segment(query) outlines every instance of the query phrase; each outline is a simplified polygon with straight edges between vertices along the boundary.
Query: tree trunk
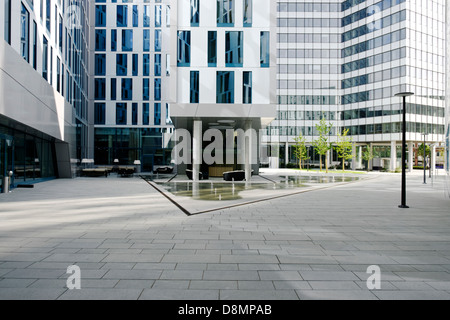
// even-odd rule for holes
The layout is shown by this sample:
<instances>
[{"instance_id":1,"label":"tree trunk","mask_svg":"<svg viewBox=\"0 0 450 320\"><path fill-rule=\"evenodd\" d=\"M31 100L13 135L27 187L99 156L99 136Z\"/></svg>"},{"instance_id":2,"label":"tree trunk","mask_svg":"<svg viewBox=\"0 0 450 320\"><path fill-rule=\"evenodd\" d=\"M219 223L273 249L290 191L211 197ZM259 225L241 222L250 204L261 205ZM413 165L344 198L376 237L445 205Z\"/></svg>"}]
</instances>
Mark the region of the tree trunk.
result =
<instances>
[{"instance_id":1,"label":"tree trunk","mask_svg":"<svg viewBox=\"0 0 450 320\"><path fill-rule=\"evenodd\" d=\"M345 160L346 159L342 158L342 169L345 173Z\"/></svg>"},{"instance_id":2,"label":"tree trunk","mask_svg":"<svg viewBox=\"0 0 450 320\"><path fill-rule=\"evenodd\" d=\"M329 156L325 155L325 159L326 173L330 172L328 170L328 157Z\"/></svg>"},{"instance_id":3,"label":"tree trunk","mask_svg":"<svg viewBox=\"0 0 450 320\"><path fill-rule=\"evenodd\" d=\"M322 172L322 157L323 156L319 155L320 163L320 172Z\"/></svg>"}]
</instances>

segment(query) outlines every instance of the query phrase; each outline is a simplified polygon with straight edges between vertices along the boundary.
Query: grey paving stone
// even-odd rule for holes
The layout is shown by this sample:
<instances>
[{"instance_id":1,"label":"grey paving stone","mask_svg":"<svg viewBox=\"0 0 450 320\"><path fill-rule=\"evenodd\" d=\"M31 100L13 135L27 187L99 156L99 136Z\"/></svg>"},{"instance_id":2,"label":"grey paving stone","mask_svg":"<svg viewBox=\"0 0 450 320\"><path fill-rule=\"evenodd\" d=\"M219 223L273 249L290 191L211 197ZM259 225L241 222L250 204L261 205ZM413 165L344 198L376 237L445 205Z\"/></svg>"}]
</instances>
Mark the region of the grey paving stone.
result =
<instances>
[{"instance_id":1,"label":"grey paving stone","mask_svg":"<svg viewBox=\"0 0 450 320\"><path fill-rule=\"evenodd\" d=\"M384 300L450 300L450 294L445 292L433 291L425 291L421 290L415 291L407 291L401 290L403 291L375 291L373 292L379 299Z\"/></svg>"},{"instance_id":2,"label":"grey paving stone","mask_svg":"<svg viewBox=\"0 0 450 320\"><path fill-rule=\"evenodd\" d=\"M378 297L371 292L360 290L297 290L296 292L301 300L378 300Z\"/></svg>"},{"instance_id":3,"label":"grey paving stone","mask_svg":"<svg viewBox=\"0 0 450 320\"><path fill-rule=\"evenodd\" d=\"M195 280L202 279L203 275L203 271L201 270L164 270L161 275L160 278L162 280Z\"/></svg>"},{"instance_id":4,"label":"grey paving stone","mask_svg":"<svg viewBox=\"0 0 450 320\"><path fill-rule=\"evenodd\" d=\"M338 271L300 271L300 274L304 280L311 281L328 281L326 280L333 281L355 281L360 279L352 272Z\"/></svg>"},{"instance_id":5,"label":"grey paving stone","mask_svg":"<svg viewBox=\"0 0 450 320\"><path fill-rule=\"evenodd\" d=\"M450 281L450 273L444 272L396 272L395 274L407 281Z\"/></svg>"},{"instance_id":6,"label":"grey paving stone","mask_svg":"<svg viewBox=\"0 0 450 320\"><path fill-rule=\"evenodd\" d=\"M68 290L62 295L57 299L62 300L137 300L140 296L142 292L142 289L120 289L112 288L114 289L102 288L101 289L95 288L89 288L83 289L78 290Z\"/></svg>"},{"instance_id":7,"label":"grey paving stone","mask_svg":"<svg viewBox=\"0 0 450 320\"><path fill-rule=\"evenodd\" d=\"M214 271L206 270L203 275L203 279L206 280L260 280L259 275L257 271Z\"/></svg>"},{"instance_id":8,"label":"grey paving stone","mask_svg":"<svg viewBox=\"0 0 450 320\"><path fill-rule=\"evenodd\" d=\"M298 296L296 294L294 290L220 290L220 300L248 300L246 301L253 300L298 300Z\"/></svg>"},{"instance_id":9,"label":"grey paving stone","mask_svg":"<svg viewBox=\"0 0 450 320\"><path fill-rule=\"evenodd\" d=\"M159 279L160 275L161 275L162 271L154 270L125 270L113 269L115 270L110 270L105 274L103 278L106 279L116 279L123 280L121 279L134 280L152 280Z\"/></svg>"},{"instance_id":10,"label":"grey paving stone","mask_svg":"<svg viewBox=\"0 0 450 320\"><path fill-rule=\"evenodd\" d=\"M154 289L144 289L144 290L138 300L219 300L219 290L188 290Z\"/></svg>"},{"instance_id":11,"label":"grey paving stone","mask_svg":"<svg viewBox=\"0 0 450 320\"><path fill-rule=\"evenodd\" d=\"M308 281L308 282L312 289L317 290L357 290L361 288L355 283L356 282L351 281Z\"/></svg>"},{"instance_id":12,"label":"grey paving stone","mask_svg":"<svg viewBox=\"0 0 450 320\"><path fill-rule=\"evenodd\" d=\"M16 269L2 276L5 278L28 279L57 279L65 274L66 274L66 269L60 270L62 269L30 269L26 268L28 269Z\"/></svg>"},{"instance_id":13,"label":"grey paving stone","mask_svg":"<svg viewBox=\"0 0 450 320\"><path fill-rule=\"evenodd\" d=\"M110 280L115 282L114 288L127 289L141 289L152 288L152 287L155 282L156 281L150 280L120 280L118 281Z\"/></svg>"},{"instance_id":14,"label":"grey paving stone","mask_svg":"<svg viewBox=\"0 0 450 320\"><path fill-rule=\"evenodd\" d=\"M190 280L155 280L154 285L153 284L152 289L175 289L179 290L188 289L190 284Z\"/></svg>"},{"instance_id":15,"label":"grey paving stone","mask_svg":"<svg viewBox=\"0 0 450 320\"><path fill-rule=\"evenodd\" d=\"M298 271L259 271L259 275L261 280L270 280L274 281L275 280L286 281L290 280L294 281L299 280L303 280Z\"/></svg>"},{"instance_id":16,"label":"grey paving stone","mask_svg":"<svg viewBox=\"0 0 450 320\"><path fill-rule=\"evenodd\" d=\"M288 290L293 289L298 290L296 289L308 290L312 289L308 281L273 281L273 283L275 287L275 289L280 290Z\"/></svg>"},{"instance_id":17,"label":"grey paving stone","mask_svg":"<svg viewBox=\"0 0 450 320\"><path fill-rule=\"evenodd\" d=\"M273 290L275 289L274 282L272 281L251 281L239 280L238 283L238 289L243 290Z\"/></svg>"},{"instance_id":18,"label":"grey paving stone","mask_svg":"<svg viewBox=\"0 0 450 320\"><path fill-rule=\"evenodd\" d=\"M9 279L1 279L0 282L0 288L25 288L29 286L37 280L38 279L17 279L11 278Z\"/></svg>"},{"instance_id":19,"label":"grey paving stone","mask_svg":"<svg viewBox=\"0 0 450 320\"><path fill-rule=\"evenodd\" d=\"M52 289L44 288L0 288L0 300L54 300L56 299L68 289L56 288Z\"/></svg>"},{"instance_id":20,"label":"grey paving stone","mask_svg":"<svg viewBox=\"0 0 450 320\"><path fill-rule=\"evenodd\" d=\"M197 289L201 290L214 289L238 289L238 281L205 281L193 280L191 281L190 282L189 289Z\"/></svg>"}]
</instances>

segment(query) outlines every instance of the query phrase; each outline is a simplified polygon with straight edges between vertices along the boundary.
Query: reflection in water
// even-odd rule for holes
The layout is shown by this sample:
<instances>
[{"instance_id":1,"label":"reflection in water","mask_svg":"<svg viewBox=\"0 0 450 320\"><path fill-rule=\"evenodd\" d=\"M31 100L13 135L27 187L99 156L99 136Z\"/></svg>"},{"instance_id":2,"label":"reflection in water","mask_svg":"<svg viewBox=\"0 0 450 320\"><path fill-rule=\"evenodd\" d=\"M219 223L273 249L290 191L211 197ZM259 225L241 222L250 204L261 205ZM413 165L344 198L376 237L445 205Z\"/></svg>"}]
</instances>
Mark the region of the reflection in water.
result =
<instances>
[{"instance_id":1,"label":"reflection in water","mask_svg":"<svg viewBox=\"0 0 450 320\"><path fill-rule=\"evenodd\" d=\"M326 184L348 182L357 181L361 179L360 177L338 176L312 176L279 176L279 183L261 182L248 183L242 182L236 182L232 183L211 181L207 182L194 182L190 181L186 182L180 182L158 183L158 185L176 196L187 197L197 200L216 201L226 201L242 199L242 192L253 190L282 190L302 188L308 187L319 184Z\"/></svg>"}]
</instances>

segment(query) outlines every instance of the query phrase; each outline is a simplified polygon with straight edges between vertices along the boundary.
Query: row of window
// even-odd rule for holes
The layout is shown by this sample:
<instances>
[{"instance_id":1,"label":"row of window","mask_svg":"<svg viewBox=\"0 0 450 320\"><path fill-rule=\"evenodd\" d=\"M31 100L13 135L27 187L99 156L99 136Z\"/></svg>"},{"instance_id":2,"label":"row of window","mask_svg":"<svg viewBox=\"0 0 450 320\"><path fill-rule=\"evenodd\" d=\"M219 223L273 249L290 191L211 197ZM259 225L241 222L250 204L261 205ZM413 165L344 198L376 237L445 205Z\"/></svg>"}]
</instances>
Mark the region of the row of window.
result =
<instances>
[{"instance_id":1,"label":"row of window","mask_svg":"<svg viewBox=\"0 0 450 320\"><path fill-rule=\"evenodd\" d=\"M406 72L407 66L401 66L399 67L391 68L376 72L358 76L348 79L342 80L342 84L341 88L344 89L360 86L393 79L406 76Z\"/></svg>"},{"instance_id":2,"label":"row of window","mask_svg":"<svg viewBox=\"0 0 450 320\"><path fill-rule=\"evenodd\" d=\"M279 33L277 36L278 43L288 43L292 44L297 43L340 43L340 34L335 33L329 34L331 33Z\"/></svg>"},{"instance_id":3,"label":"row of window","mask_svg":"<svg viewBox=\"0 0 450 320\"><path fill-rule=\"evenodd\" d=\"M336 18L278 18L277 23L277 27L303 28L325 28L340 27L341 20Z\"/></svg>"},{"instance_id":4,"label":"row of window","mask_svg":"<svg viewBox=\"0 0 450 320\"><path fill-rule=\"evenodd\" d=\"M278 89L297 89L301 90L306 89L318 89L327 90L340 89L341 81L339 80L308 80L304 79L298 80L299 79L293 80L284 80L279 80L277 85ZM302 77L307 77L306 75Z\"/></svg>"},{"instance_id":5,"label":"row of window","mask_svg":"<svg viewBox=\"0 0 450 320\"><path fill-rule=\"evenodd\" d=\"M244 63L244 31L225 31L225 63L226 67L243 67ZM180 67L190 67L191 59L191 31L178 31L177 64ZM270 66L270 32L266 31L262 31L260 34L260 67L265 68ZM209 31L207 40L208 42L208 46L207 50L208 56L207 58L208 66L213 67L217 67L217 31Z\"/></svg>"},{"instance_id":6,"label":"row of window","mask_svg":"<svg viewBox=\"0 0 450 320\"><path fill-rule=\"evenodd\" d=\"M153 79L153 97L150 96L150 78L142 78L142 100L147 101L153 100L154 101L161 101L162 97L161 94L161 79L157 78ZM120 78L121 100L128 101L133 100L133 78ZM106 78L95 78L95 100L99 101L106 100ZM112 78L110 81L110 100L117 100L117 87L118 83L116 78Z\"/></svg>"},{"instance_id":7,"label":"row of window","mask_svg":"<svg viewBox=\"0 0 450 320\"><path fill-rule=\"evenodd\" d=\"M279 105L337 105L339 100L338 96L320 95L280 95L277 97Z\"/></svg>"},{"instance_id":8,"label":"row of window","mask_svg":"<svg viewBox=\"0 0 450 320\"><path fill-rule=\"evenodd\" d=\"M348 25L361 20L369 17L379 13L392 7L402 3L407 0L382 0L366 8L346 16L342 20L342 28Z\"/></svg>"},{"instance_id":9,"label":"row of window","mask_svg":"<svg viewBox=\"0 0 450 320\"><path fill-rule=\"evenodd\" d=\"M122 42L122 46L121 51L129 52L134 50L133 43L140 43L140 41L135 40L133 36L133 29L121 29ZM95 51L106 51L107 47L107 29L95 29ZM154 29L154 42L153 51L157 52L161 52L162 48L162 33L161 29ZM151 48L150 41L150 30L143 30L142 50L145 52L150 52ZM114 52L118 50L117 45L118 29L111 29L111 43L110 50Z\"/></svg>"},{"instance_id":10,"label":"row of window","mask_svg":"<svg viewBox=\"0 0 450 320\"><path fill-rule=\"evenodd\" d=\"M116 5L116 26L119 28L126 28L130 26L134 27L138 27L141 25L145 28L151 27L151 5L144 5L142 8L142 24L140 24L140 18L139 9L138 5L134 5L131 7L132 13L131 23L129 23L128 15L128 10L129 6L125 5ZM106 5L96 5L95 26L98 27L106 27L107 23L107 14ZM158 28L162 26L162 5L154 6L154 22L152 26ZM166 14L167 26L170 26L170 6L168 5Z\"/></svg>"},{"instance_id":11,"label":"row of window","mask_svg":"<svg viewBox=\"0 0 450 320\"><path fill-rule=\"evenodd\" d=\"M374 21L370 23L356 28L344 33L342 36L342 42L346 42L351 40L362 36L390 26L406 20L406 10L401 11Z\"/></svg>"},{"instance_id":12,"label":"row of window","mask_svg":"<svg viewBox=\"0 0 450 320\"><path fill-rule=\"evenodd\" d=\"M334 64L278 64L278 74L338 74L339 72L340 65Z\"/></svg>"},{"instance_id":13,"label":"row of window","mask_svg":"<svg viewBox=\"0 0 450 320\"><path fill-rule=\"evenodd\" d=\"M403 125L400 121L395 123L371 124L364 125L350 126L344 128L349 129L349 136L353 136L375 134L389 134L402 133L402 129ZM301 134L306 137L320 136L316 127L310 126L293 127L291 126L271 126L267 128L267 135L272 136L298 136ZM426 132L429 134L438 134L443 135L445 131L445 127L442 125L417 123L413 122L407 122L406 131L409 133L421 133ZM336 136L336 128L332 127L330 134L332 136Z\"/></svg>"},{"instance_id":14,"label":"row of window","mask_svg":"<svg viewBox=\"0 0 450 320\"><path fill-rule=\"evenodd\" d=\"M277 58L310 58L315 59L324 58L322 59L336 58L336 59L341 57L341 50L331 49L279 49L277 52Z\"/></svg>"},{"instance_id":15,"label":"row of window","mask_svg":"<svg viewBox=\"0 0 450 320\"><path fill-rule=\"evenodd\" d=\"M129 76L130 74L129 70L131 70L131 76L150 76L150 54L142 54L142 72L139 72L140 68L139 67L139 54L131 54L131 68L127 67L129 66L128 54L116 54L116 76ZM95 54L95 76L106 76L107 56L106 54ZM161 54L155 54L154 57L153 64L154 66L152 75L156 77L161 77L162 73L162 58Z\"/></svg>"},{"instance_id":16,"label":"row of window","mask_svg":"<svg viewBox=\"0 0 450 320\"><path fill-rule=\"evenodd\" d=\"M357 44L349 47L344 48L342 51L342 57L347 57L373 49L393 43L406 39L406 29L404 28L375 38Z\"/></svg>"},{"instance_id":17,"label":"row of window","mask_svg":"<svg viewBox=\"0 0 450 320\"><path fill-rule=\"evenodd\" d=\"M406 53L407 51L405 46L401 48L385 52L365 58L347 63L342 65L342 73L346 73L362 69L389 62L398 60L406 57Z\"/></svg>"},{"instance_id":18,"label":"row of window","mask_svg":"<svg viewBox=\"0 0 450 320\"><path fill-rule=\"evenodd\" d=\"M150 123L150 103L143 103L140 111L139 108L139 104L135 103L117 102L115 110L115 125L155 125L157 126L162 125L161 117L161 103L154 103L153 113L153 123ZM106 112L107 112L105 103L94 103L94 125L106 125ZM166 105L166 119L165 124L170 126L171 122L169 115L169 107L170 106ZM128 119L128 108L131 104L131 119ZM141 116L141 121L139 124L139 113Z\"/></svg>"},{"instance_id":19,"label":"row of window","mask_svg":"<svg viewBox=\"0 0 450 320\"><path fill-rule=\"evenodd\" d=\"M397 115L402 114L402 104L393 104L391 105L376 106L372 107L341 111L338 112L334 111L306 111L302 110L290 111L278 111L277 120L296 120L319 121L323 119L332 121L338 119L342 121L349 120L354 120ZM427 105L414 104L408 103L406 108L407 114L438 117L445 118L445 108Z\"/></svg>"},{"instance_id":20,"label":"row of window","mask_svg":"<svg viewBox=\"0 0 450 320\"><path fill-rule=\"evenodd\" d=\"M216 103L221 104L234 104L235 100L235 72L231 71L217 71L216 76ZM190 103L200 103L200 71L190 71ZM242 99L243 104L253 104L252 93L252 72L248 71L243 71L243 77L242 90L243 94Z\"/></svg>"},{"instance_id":21,"label":"row of window","mask_svg":"<svg viewBox=\"0 0 450 320\"><path fill-rule=\"evenodd\" d=\"M279 2L277 6L277 12L290 12L288 13L296 12L339 12L341 8L340 7L339 3L330 3L322 2L324 3L306 2Z\"/></svg>"}]
</instances>

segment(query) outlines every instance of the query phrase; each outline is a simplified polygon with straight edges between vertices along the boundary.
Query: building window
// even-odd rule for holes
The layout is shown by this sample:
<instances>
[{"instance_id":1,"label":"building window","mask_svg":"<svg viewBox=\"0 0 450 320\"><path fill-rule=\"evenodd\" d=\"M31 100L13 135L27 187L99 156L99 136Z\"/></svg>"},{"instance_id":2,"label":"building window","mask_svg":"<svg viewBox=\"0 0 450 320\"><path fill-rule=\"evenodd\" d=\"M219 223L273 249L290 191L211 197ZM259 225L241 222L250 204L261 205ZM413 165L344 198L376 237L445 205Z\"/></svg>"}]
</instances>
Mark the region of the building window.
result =
<instances>
[{"instance_id":1,"label":"building window","mask_svg":"<svg viewBox=\"0 0 450 320\"><path fill-rule=\"evenodd\" d=\"M155 37L154 41L155 47L155 52L160 52L162 47L162 34L161 30L157 29L159 30L155 30Z\"/></svg>"},{"instance_id":2,"label":"building window","mask_svg":"<svg viewBox=\"0 0 450 320\"><path fill-rule=\"evenodd\" d=\"M217 65L217 32L215 31L208 31L208 66L211 67L216 67Z\"/></svg>"},{"instance_id":3,"label":"building window","mask_svg":"<svg viewBox=\"0 0 450 320\"><path fill-rule=\"evenodd\" d=\"M200 18L200 3L199 5L200 0L190 0L190 11L191 15L190 20L191 27L197 27L199 26Z\"/></svg>"},{"instance_id":4,"label":"building window","mask_svg":"<svg viewBox=\"0 0 450 320\"><path fill-rule=\"evenodd\" d=\"M106 108L105 103L95 103L94 120L94 124L97 125L105 125L106 123Z\"/></svg>"},{"instance_id":5,"label":"building window","mask_svg":"<svg viewBox=\"0 0 450 320\"><path fill-rule=\"evenodd\" d=\"M37 46L38 36L37 25L35 21L33 21L33 67L36 71L37 69Z\"/></svg>"},{"instance_id":6,"label":"building window","mask_svg":"<svg viewBox=\"0 0 450 320\"><path fill-rule=\"evenodd\" d=\"M234 104L234 72L228 71L218 71L217 74L216 87L217 85L216 103L221 104Z\"/></svg>"},{"instance_id":7,"label":"building window","mask_svg":"<svg viewBox=\"0 0 450 320\"><path fill-rule=\"evenodd\" d=\"M117 103L116 106L116 125L126 125L127 123L127 103Z\"/></svg>"},{"instance_id":8,"label":"building window","mask_svg":"<svg viewBox=\"0 0 450 320\"><path fill-rule=\"evenodd\" d=\"M128 58L127 54L117 54L116 59L116 75L119 76L127 76L128 72L127 73Z\"/></svg>"},{"instance_id":9,"label":"building window","mask_svg":"<svg viewBox=\"0 0 450 320\"><path fill-rule=\"evenodd\" d=\"M133 51L133 30L127 29L126 30L122 30L122 51L129 52L129 51Z\"/></svg>"},{"instance_id":10,"label":"building window","mask_svg":"<svg viewBox=\"0 0 450 320\"><path fill-rule=\"evenodd\" d=\"M252 104L252 72L243 72L243 104Z\"/></svg>"},{"instance_id":11,"label":"building window","mask_svg":"<svg viewBox=\"0 0 450 320\"><path fill-rule=\"evenodd\" d=\"M20 53L23 58L28 62L29 62L29 34L30 20L30 16L28 11L22 3L21 17L21 21L20 38L21 42L20 47Z\"/></svg>"},{"instance_id":12,"label":"building window","mask_svg":"<svg viewBox=\"0 0 450 320\"><path fill-rule=\"evenodd\" d=\"M154 125L161 125L161 103L155 103L154 106Z\"/></svg>"},{"instance_id":13,"label":"building window","mask_svg":"<svg viewBox=\"0 0 450 320\"><path fill-rule=\"evenodd\" d=\"M106 54L95 54L95 75L98 76L105 76L106 74Z\"/></svg>"},{"instance_id":14,"label":"building window","mask_svg":"<svg viewBox=\"0 0 450 320\"><path fill-rule=\"evenodd\" d=\"M47 0L46 3L46 27L50 35L51 25L51 0Z\"/></svg>"},{"instance_id":15,"label":"building window","mask_svg":"<svg viewBox=\"0 0 450 320\"><path fill-rule=\"evenodd\" d=\"M148 5L144 5L143 18L143 27L147 28L150 27L150 6Z\"/></svg>"},{"instance_id":16,"label":"building window","mask_svg":"<svg viewBox=\"0 0 450 320\"><path fill-rule=\"evenodd\" d=\"M148 52L150 51L150 30L143 30L143 51Z\"/></svg>"},{"instance_id":17,"label":"building window","mask_svg":"<svg viewBox=\"0 0 450 320\"><path fill-rule=\"evenodd\" d=\"M57 80L56 78L57 83L56 84L57 88L57 92L61 92L61 62L59 57L57 57Z\"/></svg>"},{"instance_id":18,"label":"building window","mask_svg":"<svg viewBox=\"0 0 450 320\"><path fill-rule=\"evenodd\" d=\"M150 76L150 55L148 54L144 54L143 57L143 76Z\"/></svg>"},{"instance_id":19,"label":"building window","mask_svg":"<svg viewBox=\"0 0 450 320\"><path fill-rule=\"evenodd\" d=\"M133 79L129 78L125 78L127 79L122 79L122 100L126 100L127 101L132 100L133 96Z\"/></svg>"},{"instance_id":20,"label":"building window","mask_svg":"<svg viewBox=\"0 0 450 320\"><path fill-rule=\"evenodd\" d=\"M4 38L6 42L10 45L11 45L11 0L5 0L4 3L5 7L4 8Z\"/></svg>"},{"instance_id":21,"label":"building window","mask_svg":"<svg viewBox=\"0 0 450 320\"><path fill-rule=\"evenodd\" d=\"M161 64L161 54L155 54L154 72L154 76L159 77L161 76L162 69Z\"/></svg>"},{"instance_id":22,"label":"building window","mask_svg":"<svg viewBox=\"0 0 450 320\"><path fill-rule=\"evenodd\" d=\"M117 99L117 79L115 78L111 78L111 100L114 101Z\"/></svg>"},{"instance_id":23,"label":"building window","mask_svg":"<svg viewBox=\"0 0 450 320\"><path fill-rule=\"evenodd\" d=\"M178 36L177 61L177 65L180 67L185 67L190 66L190 51L191 35L190 31L178 31Z\"/></svg>"},{"instance_id":24,"label":"building window","mask_svg":"<svg viewBox=\"0 0 450 320\"><path fill-rule=\"evenodd\" d=\"M226 41L226 53L225 57L226 61L226 67L243 67L243 47L244 49L243 40L244 35L242 31L228 31L225 33Z\"/></svg>"},{"instance_id":25,"label":"building window","mask_svg":"<svg viewBox=\"0 0 450 320\"><path fill-rule=\"evenodd\" d=\"M96 5L96 9L95 22L96 27L106 27L106 5Z\"/></svg>"},{"instance_id":26,"label":"building window","mask_svg":"<svg viewBox=\"0 0 450 320\"><path fill-rule=\"evenodd\" d=\"M157 101L161 101L161 80L162 79L158 78L154 80L154 100Z\"/></svg>"},{"instance_id":27,"label":"building window","mask_svg":"<svg viewBox=\"0 0 450 320\"><path fill-rule=\"evenodd\" d=\"M244 14L243 23L244 27L251 27L253 22L253 1L251 0L244 0Z\"/></svg>"},{"instance_id":28,"label":"building window","mask_svg":"<svg viewBox=\"0 0 450 320\"><path fill-rule=\"evenodd\" d=\"M135 5L133 7L133 12L132 21L133 27L138 27L139 22L139 18L138 7L139 6Z\"/></svg>"},{"instance_id":29,"label":"building window","mask_svg":"<svg viewBox=\"0 0 450 320\"><path fill-rule=\"evenodd\" d=\"M170 116L170 106L167 102L166 104L166 125L172 125L173 123L173 122Z\"/></svg>"},{"instance_id":30,"label":"building window","mask_svg":"<svg viewBox=\"0 0 450 320\"><path fill-rule=\"evenodd\" d=\"M143 81L143 100L145 101L149 101L150 99L150 80L148 78L144 78Z\"/></svg>"},{"instance_id":31,"label":"building window","mask_svg":"<svg viewBox=\"0 0 450 320\"><path fill-rule=\"evenodd\" d=\"M105 91L106 93L106 79L102 78L96 78L95 81L95 100L105 100L106 96Z\"/></svg>"},{"instance_id":32,"label":"building window","mask_svg":"<svg viewBox=\"0 0 450 320\"><path fill-rule=\"evenodd\" d=\"M96 38L95 49L97 51L106 51L106 30L95 30L96 34Z\"/></svg>"},{"instance_id":33,"label":"building window","mask_svg":"<svg viewBox=\"0 0 450 320\"><path fill-rule=\"evenodd\" d=\"M150 118L149 115L150 114L149 109L149 103L144 103L143 106L143 114L142 112L143 120L143 125L149 125L150 120L148 119Z\"/></svg>"},{"instance_id":34,"label":"building window","mask_svg":"<svg viewBox=\"0 0 450 320\"><path fill-rule=\"evenodd\" d=\"M199 103L199 71L191 71L190 74L190 103Z\"/></svg>"},{"instance_id":35,"label":"building window","mask_svg":"<svg viewBox=\"0 0 450 320\"><path fill-rule=\"evenodd\" d=\"M219 27L228 26L226 27L233 26L234 26L234 0L217 0L217 24Z\"/></svg>"},{"instance_id":36,"label":"building window","mask_svg":"<svg viewBox=\"0 0 450 320\"><path fill-rule=\"evenodd\" d=\"M42 61L43 59L42 66L42 75L45 80L48 80L48 41L44 35L43 40L43 44Z\"/></svg>"},{"instance_id":37,"label":"building window","mask_svg":"<svg viewBox=\"0 0 450 320\"><path fill-rule=\"evenodd\" d=\"M260 65L265 68L270 67L270 32L264 31L260 33L260 58L261 60Z\"/></svg>"},{"instance_id":38,"label":"building window","mask_svg":"<svg viewBox=\"0 0 450 320\"><path fill-rule=\"evenodd\" d=\"M63 47L63 23L62 19L63 19L61 15L59 17L59 49L60 53L62 53Z\"/></svg>"},{"instance_id":39,"label":"building window","mask_svg":"<svg viewBox=\"0 0 450 320\"><path fill-rule=\"evenodd\" d=\"M116 23L117 21L117 27L128 27L128 6L126 5L118 5L117 8L117 18Z\"/></svg>"},{"instance_id":40,"label":"building window","mask_svg":"<svg viewBox=\"0 0 450 320\"><path fill-rule=\"evenodd\" d=\"M137 103L133 103L132 106L132 125L138 125L138 105Z\"/></svg>"},{"instance_id":41,"label":"building window","mask_svg":"<svg viewBox=\"0 0 450 320\"><path fill-rule=\"evenodd\" d=\"M132 57L132 76L138 76L139 65L138 62L139 57L138 54L133 54Z\"/></svg>"},{"instance_id":42,"label":"building window","mask_svg":"<svg viewBox=\"0 0 450 320\"><path fill-rule=\"evenodd\" d=\"M116 29L112 29L111 32L111 51L113 52L117 51L117 31Z\"/></svg>"},{"instance_id":43,"label":"building window","mask_svg":"<svg viewBox=\"0 0 450 320\"><path fill-rule=\"evenodd\" d=\"M162 9L161 5L156 5L155 8L155 26L156 28L161 27L162 15Z\"/></svg>"}]
</instances>

